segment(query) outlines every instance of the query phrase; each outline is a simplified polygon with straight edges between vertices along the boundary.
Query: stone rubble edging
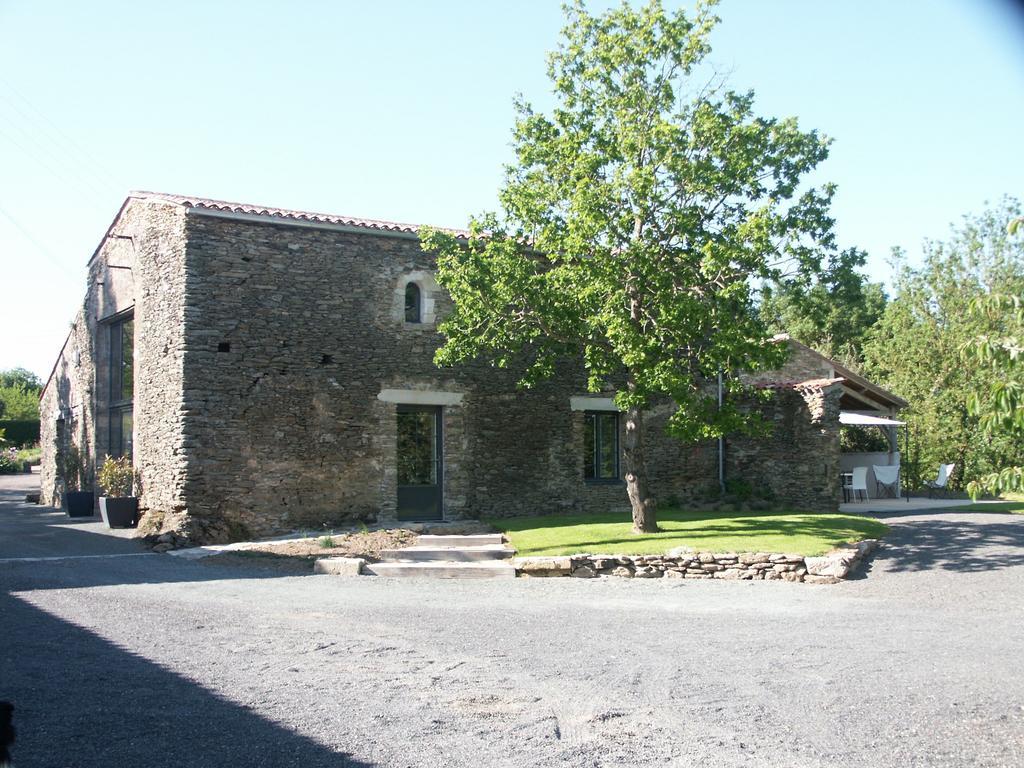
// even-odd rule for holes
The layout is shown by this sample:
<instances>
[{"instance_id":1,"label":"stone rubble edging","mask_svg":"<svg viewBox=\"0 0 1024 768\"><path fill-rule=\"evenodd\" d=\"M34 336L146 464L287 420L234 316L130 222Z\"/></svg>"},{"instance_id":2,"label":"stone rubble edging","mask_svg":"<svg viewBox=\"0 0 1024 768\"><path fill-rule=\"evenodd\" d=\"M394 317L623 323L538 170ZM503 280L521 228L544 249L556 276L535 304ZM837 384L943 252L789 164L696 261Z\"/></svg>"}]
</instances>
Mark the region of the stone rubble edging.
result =
<instances>
[{"instance_id":1,"label":"stone rubble edging","mask_svg":"<svg viewBox=\"0 0 1024 768\"><path fill-rule=\"evenodd\" d=\"M796 554L758 552L726 553L699 552L685 549L671 550L664 555L620 555L582 554L567 556L514 558L512 562L518 577L566 577L589 578L608 576L631 578L710 579L737 580L775 580L806 583L836 583L850 576L862 561L876 549L879 540L868 539L852 544L842 545L819 557L807 557Z\"/></svg>"}]
</instances>

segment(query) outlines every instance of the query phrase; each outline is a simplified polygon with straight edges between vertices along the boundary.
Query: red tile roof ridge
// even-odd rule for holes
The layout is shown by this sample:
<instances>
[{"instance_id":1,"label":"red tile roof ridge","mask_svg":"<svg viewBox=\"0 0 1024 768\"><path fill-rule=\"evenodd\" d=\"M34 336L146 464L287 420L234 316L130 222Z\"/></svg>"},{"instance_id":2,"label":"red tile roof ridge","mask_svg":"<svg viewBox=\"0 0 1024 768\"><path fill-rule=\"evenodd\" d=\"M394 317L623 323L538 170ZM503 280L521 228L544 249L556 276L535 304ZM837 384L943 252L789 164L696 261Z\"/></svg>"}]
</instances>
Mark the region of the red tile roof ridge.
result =
<instances>
[{"instance_id":1,"label":"red tile roof ridge","mask_svg":"<svg viewBox=\"0 0 1024 768\"><path fill-rule=\"evenodd\" d=\"M841 383L845 380L839 376L834 378L821 378L798 381L758 382L754 386L761 389L823 389Z\"/></svg>"},{"instance_id":2,"label":"red tile roof ridge","mask_svg":"<svg viewBox=\"0 0 1024 768\"><path fill-rule=\"evenodd\" d=\"M223 212L338 225L353 227L375 231L417 235L427 225L419 224L411 224L382 220L281 208L248 203L241 203L194 196L146 191L131 191L128 197L162 200L192 208ZM464 238L470 236L467 230L438 227L437 228Z\"/></svg>"}]
</instances>

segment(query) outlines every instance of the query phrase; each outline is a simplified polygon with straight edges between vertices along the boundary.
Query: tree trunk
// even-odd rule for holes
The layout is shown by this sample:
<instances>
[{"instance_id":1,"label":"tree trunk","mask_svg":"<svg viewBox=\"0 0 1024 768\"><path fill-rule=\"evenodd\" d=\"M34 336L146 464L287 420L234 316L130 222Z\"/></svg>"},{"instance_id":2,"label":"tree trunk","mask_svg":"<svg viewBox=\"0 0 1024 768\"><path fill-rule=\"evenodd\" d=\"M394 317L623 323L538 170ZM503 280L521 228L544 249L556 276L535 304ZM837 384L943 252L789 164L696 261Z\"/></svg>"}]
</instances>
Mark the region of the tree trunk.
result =
<instances>
[{"instance_id":1,"label":"tree trunk","mask_svg":"<svg viewBox=\"0 0 1024 768\"><path fill-rule=\"evenodd\" d=\"M649 533L658 531L655 503L649 491L643 445L643 413L638 407L631 407L625 413L625 434L623 453L627 491L631 503L634 533Z\"/></svg>"}]
</instances>

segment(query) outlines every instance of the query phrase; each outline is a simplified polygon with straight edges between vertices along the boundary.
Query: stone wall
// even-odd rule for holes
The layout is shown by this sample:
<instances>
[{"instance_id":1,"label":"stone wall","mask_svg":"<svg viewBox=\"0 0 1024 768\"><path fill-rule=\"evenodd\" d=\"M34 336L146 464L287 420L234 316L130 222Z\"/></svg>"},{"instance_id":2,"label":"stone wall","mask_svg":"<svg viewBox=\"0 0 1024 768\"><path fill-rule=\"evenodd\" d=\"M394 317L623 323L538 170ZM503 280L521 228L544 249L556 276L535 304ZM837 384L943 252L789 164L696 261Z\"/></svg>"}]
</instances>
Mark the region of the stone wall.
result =
<instances>
[{"instance_id":1,"label":"stone wall","mask_svg":"<svg viewBox=\"0 0 1024 768\"><path fill-rule=\"evenodd\" d=\"M623 484L590 485L583 481L583 413L571 411L569 397L585 393L584 377L565 370L557 379L525 392L517 389L515 373L480 364L439 371L432 359L441 339L433 322L406 324L401 311L405 283L414 276L424 294L424 307L443 317L450 300L427 277L435 266L416 239L196 215L188 215L187 299L184 368L184 447L188 468L184 491L189 516L204 522L209 540L356 520L387 519L395 514L395 456L396 404L378 399L383 390L459 393L462 402L444 408L445 458L444 506L447 519L629 508Z\"/></svg>"},{"instance_id":2,"label":"stone wall","mask_svg":"<svg viewBox=\"0 0 1024 768\"><path fill-rule=\"evenodd\" d=\"M195 541L218 542L304 527L394 519L396 502L396 403L381 398L383 389L450 394L460 401L443 407L445 518L629 510L623 483L586 483L583 478L584 413L570 408L570 397L585 395L585 380L576 366L563 365L555 379L526 392L516 389L516 373L477 363L439 371L432 357L441 340L435 325L450 309L450 301L433 280L434 260L421 251L417 238L323 226L298 226L266 218L230 218L157 198L129 198L90 264L88 292L68 343L43 396L44 500L59 504L57 447L61 439L79 442L93 462L107 452L107 320L132 309L135 319L135 463L141 474L145 530L181 533ZM821 469L831 460L832 396L783 392L767 413L782 428L765 444L730 440L728 474L770 484L778 500L799 509L827 509L832 473ZM671 407L662 403L648 414L646 444L653 491L662 500L686 498L717 485L717 444L684 445L663 431ZM423 324L404 322L404 291L411 280L423 291ZM57 434L58 415L64 413L64 439Z\"/></svg>"},{"instance_id":3,"label":"stone wall","mask_svg":"<svg viewBox=\"0 0 1024 768\"><path fill-rule=\"evenodd\" d=\"M182 509L180 495L183 464L179 454L181 439L181 360L184 296L184 211L179 207L156 201L130 199L118 214L89 263L86 295L41 398L41 503L60 506L65 488L60 461L74 443L87 465L86 489L96 489L95 470L109 451L109 320L133 311L136 331L134 349L134 462L140 476L140 509L161 513Z\"/></svg>"},{"instance_id":4,"label":"stone wall","mask_svg":"<svg viewBox=\"0 0 1024 768\"><path fill-rule=\"evenodd\" d=\"M77 489L68 487L61 470L72 446L77 448L87 468L86 490L91 488L95 453L94 429L95 419L91 402L93 371L90 339L80 310L69 332L66 342L57 359L50 379L40 398L40 445L42 453L40 465L40 503L58 507L62 505L65 491Z\"/></svg>"},{"instance_id":5,"label":"stone wall","mask_svg":"<svg viewBox=\"0 0 1024 768\"><path fill-rule=\"evenodd\" d=\"M779 343L787 344L789 357L780 369L769 371L762 371L741 376L742 380L749 385L772 385L782 383L795 383L818 379L829 379L835 377L835 371L829 361L803 344L793 342L787 337L777 337Z\"/></svg>"},{"instance_id":6,"label":"stone wall","mask_svg":"<svg viewBox=\"0 0 1024 768\"><path fill-rule=\"evenodd\" d=\"M764 493L778 503L799 510L827 512L837 512L840 492L839 479L839 402L842 395L841 383L775 389L770 401L756 406L772 429L767 436L752 438L729 438L726 444L726 477L744 481L756 492Z\"/></svg>"},{"instance_id":7,"label":"stone wall","mask_svg":"<svg viewBox=\"0 0 1024 768\"><path fill-rule=\"evenodd\" d=\"M754 552L729 552L723 553L674 550L662 555L612 555L584 554L556 557L525 557L512 560L518 577L565 577L588 578L602 577L779 581L815 583L836 583L853 575L859 566L877 547L879 541L870 539L852 544L843 545L819 557L807 557L797 554Z\"/></svg>"}]
</instances>

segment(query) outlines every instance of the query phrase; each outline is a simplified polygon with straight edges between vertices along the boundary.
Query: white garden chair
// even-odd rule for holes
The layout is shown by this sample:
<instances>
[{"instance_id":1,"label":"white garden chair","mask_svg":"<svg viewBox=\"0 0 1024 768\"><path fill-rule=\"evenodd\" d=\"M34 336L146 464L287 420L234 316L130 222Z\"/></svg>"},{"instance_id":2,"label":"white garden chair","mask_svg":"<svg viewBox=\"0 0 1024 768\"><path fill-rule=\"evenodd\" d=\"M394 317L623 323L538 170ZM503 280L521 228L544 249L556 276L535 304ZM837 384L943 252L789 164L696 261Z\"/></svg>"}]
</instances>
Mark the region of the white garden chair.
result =
<instances>
[{"instance_id":1,"label":"white garden chair","mask_svg":"<svg viewBox=\"0 0 1024 768\"><path fill-rule=\"evenodd\" d=\"M853 467L851 474L851 480L847 490L851 492L854 500L858 500L858 494L863 492L864 500L868 498L867 476L868 466Z\"/></svg>"},{"instance_id":2,"label":"white garden chair","mask_svg":"<svg viewBox=\"0 0 1024 768\"><path fill-rule=\"evenodd\" d=\"M929 488L929 498L932 498L934 491L946 491L948 484L950 478L956 465L953 463L949 464L941 464L938 471L937 477L935 481L926 481L925 485Z\"/></svg>"}]
</instances>

